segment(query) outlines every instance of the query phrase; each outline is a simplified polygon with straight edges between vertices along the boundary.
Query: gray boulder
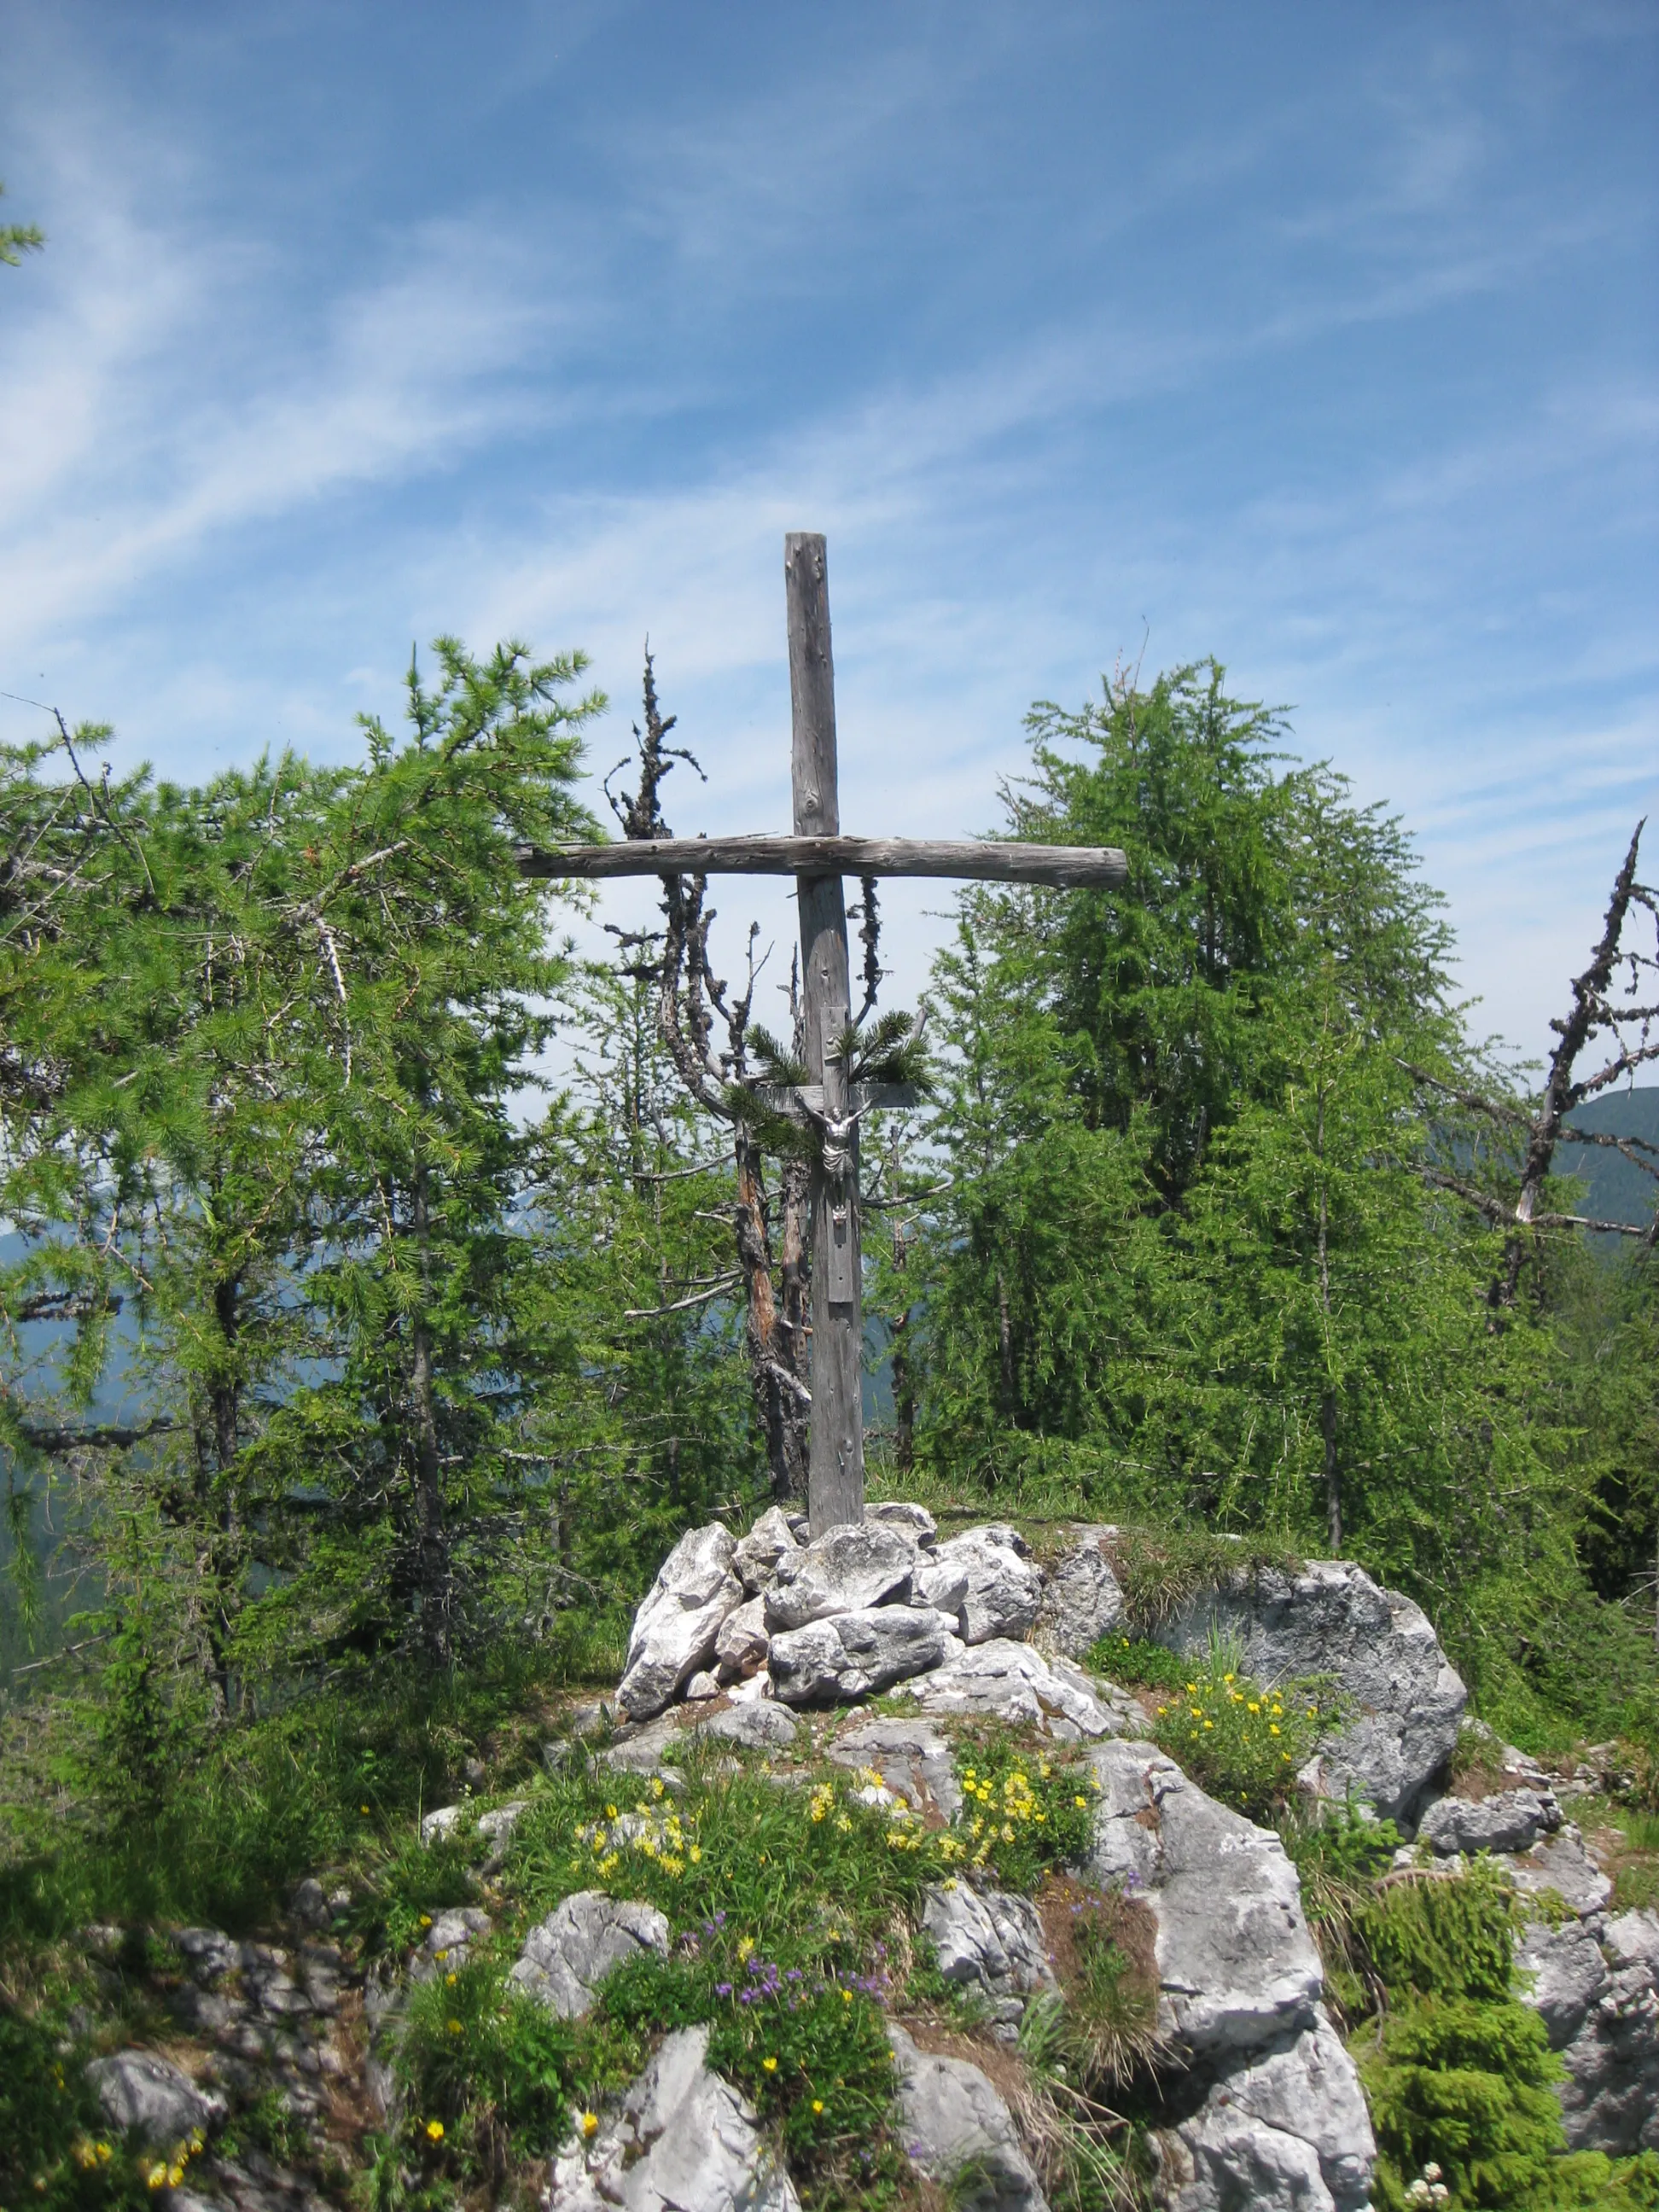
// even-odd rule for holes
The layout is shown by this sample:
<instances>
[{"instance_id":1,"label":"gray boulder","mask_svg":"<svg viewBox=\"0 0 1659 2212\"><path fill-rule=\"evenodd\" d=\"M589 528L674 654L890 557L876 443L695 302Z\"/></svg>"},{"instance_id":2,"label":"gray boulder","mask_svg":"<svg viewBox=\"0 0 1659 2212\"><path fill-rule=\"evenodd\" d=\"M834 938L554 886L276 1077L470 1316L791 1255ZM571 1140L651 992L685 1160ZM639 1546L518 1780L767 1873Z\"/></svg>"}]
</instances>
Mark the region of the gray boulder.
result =
<instances>
[{"instance_id":1,"label":"gray boulder","mask_svg":"<svg viewBox=\"0 0 1659 2212\"><path fill-rule=\"evenodd\" d=\"M786 1749L794 1742L800 1725L793 1714L773 1701L756 1701L729 1706L698 1723L698 1735L728 1741L751 1749Z\"/></svg>"},{"instance_id":2,"label":"gray boulder","mask_svg":"<svg viewBox=\"0 0 1659 2212\"><path fill-rule=\"evenodd\" d=\"M1620 2156L1659 2148L1659 1915L1646 1910L1553 1929L1529 1927L1516 1950L1520 1962L1532 1971L1534 1985L1525 1998L1540 2014L1566 2071L1557 2088L1570 2147Z\"/></svg>"},{"instance_id":3,"label":"gray boulder","mask_svg":"<svg viewBox=\"0 0 1659 2212\"><path fill-rule=\"evenodd\" d=\"M586 1891L566 1898L546 1920L529 1931L520 1958L510 1971L508 1980L564 2019L581 2018L592 2008L599 1984L622 1963L647 1951L666 1956L670 1941L669 1925L663 1913L643 1903L612 1899L600 1892Z\"/></svg>"},{"instance_id":4,"label":"gray boulder","mask_svg":"<svg viewBox=\"0 0 1659 2212\"><path fill-rule=\"evenodd\" d=\"M937 1524L933 1516L925 1508L917 1504L902 1501L882 1501L866 1506L866 1522L877 1522L909 1534L920 1547L931 1547L937 1540Z\"/></svg>"},{"instance_id":5,"label":"gray boulder","mask_svg":"<svg viewBox=\"0 0 1659 2212\"><path fill-rule=\"evenodd\" d=\"M753 1595L762 1592L771 1582L782 1559L799 1548L787 1518L775 1505L761 1515L748 1534L734 1547L732 1565L747 1592Z\"/></svg>"},{"instance_id":6,"label":"gray boulder","mask_svg":"<svg viewBox=\"0 0 1659 2212\"><path fill-rule=\"evenodd\" d=\"M550 2190L543 2201L552 2212L799 2212L799 2201L788 2176L759 2132L754 2109L738 2091L707 2067L709 2027L703 2025L672 2033L622 2100L620 2110L590 2140L574 2135L554 2160Z\"/></svg>"},{"instance_id":7,"label":"gray boulder","mask_svg":"<svg viewBox=\"0 0 1659 2212\"><path fill-rule=\"evenodd\" d=\"M1575 1918L1557 1926L1542 1920L1528 1923L1515 1947L1518 1993L1543 2021L1552 2048L1560 2051L1577 2036L1590 2009L1605 1989L1607 1976L1601 1949L1591 1929Z\"/></svg>"},{"instance_id":8,"label":"gray boulder","mask_svg":"<svg viewBox=\"0 0 1659 2212\"><path fill-rule=\"evenodd\" d=\"M453 1967L465 1961L475 1940L489 1933L493 1924L489 1917L478 1907L447 1908L436 1915L425 1932L422 1947L428 1957Z\"/></svg>"},{"instance_id":9,"label":"gray boulder","mask_svg":"<svg viewBox=\"0 0 1659 2212\"><path fill-rule=\"evenodd\" d=\"M1042 1647L1079 1659L1103 1638L1120 1631L1127 1613L1122 1591L1103 1549L1102 1539L1112 1532L1101 1528L1079 1530L1074 1546L1050 1565L1047 1573L1035 1632Z\"/></svg>"},{"instance_id":10,"label":"gray boulder","mask_svg":"<svg viewBox=\"0 0 1659 2212\"><path fill-rule=\"evenodd\" d=\"M845 1702L878 1692L921 1671L934 1668L961 1647L948 1615L894 1604L838 1613L801 1628L774 1633L769 1662L775 1698L790 1705L809 1705Z\"/></svg>"},{"instance_id":11,"label":"gray boulder","mask_svg":"<svg viewBox=\"0 0 1659 2212\"><path fill-rule=\"evenodd\" d=\"M684 1738L675 1715L665 1713L641 1727L629 1729L599 1754L602 1763L617 1771L637 1774L657 1775L664 1773L665 1766L677 1765L682 1757Z\"/></svg>"},{"instance_id":12,"label":"gray boulder","mask_svg":"<svg viewBox=\"0 0 1659 2212\"><path fill-rule=\"evenodd\" d=\"M1536 1895L1548 1891L1558 1896L1580 1917L1600 1912L1611 1898L1613 1883L1586 1852L1581 1832L1575 1824L1565 1823L1553 1834L1541 1838L1527 1851L1511 1856L1509 1867L1516 1887L1524 1893Z\"/></svg>"},{"instance_id":13,"label":"gray boulder","mask_svg":"<svg viewBox=\"0 0 1659 2212\"><path fill-rule=\"evenodd\" d=\"M716 1524L687 1533L671 1552L635 1617L623 1676L617 1692L618 1704L635 1720L647 1719L662 1711L692 1675L709 1665L720 1624L744 1598L744 1586L731 1567L735 1547L729 1532Z\"/></svg>"},{"instance_id":14,"label":"gray boulder","mask_svg":"<svg viewBox=\"0 0 1659 2212\"><path fill-rule=\"evenodd\" d=\"M1062 1659L1047 1660L1031 1645L997 1638L969 1649L960 1648L935 1669L908 1684L903 1694L915 1698L923 1711L938 1717L981 1713L1040 1729L1057 1740L1070 1741L1146 1729L1139 1711L1127 1698L1111 1703L1081 1671Z\"/></svg>"},{"instance_id":15,"label":"gray boulder","mask_svg":"<svg viewBox=\"0 0 1659 2212\"><path fill-rule=\"evenodd\" d=\"M924 1896L922 1929L934 1944L939 1969L945 1979L978 1996L989 2006L993 2021L1006 2025L1018 2021L1024 2009L1024 1999L1035 1989L1055 1986L1038 1911L1030 1899L999 1891L977 1892L961 1881L928 1888Z\"/></svg>"},{"instance_id":16,"label":"gray boulder","mask_svg":"<svg viewBox=\"0 0 1659 2212\"><path fill-rule=\"evenodd\" d=\"M131 2048L91 2062L85 2074L112 2128L134 2133L148 2148L168 2151L198 2130L205 2133L224 2118L227 2108L222 2097L201 2090L179 2067L150 2051Z\"/></svg>"},{"instance_id":17,"label":"gray boulder","mask_svg":"<svg viewBox=\"0 0 1659 2212\"><path fill-rule=\"evenodd\" d=\"M766 1667L770 1639L765 1624L765 1599L758 1595L733 1609L721 1624L714 1644L715 1672L723 1684L752 1677Z\"/></svg>"},{"instance_id":18,"label":"gray boulder","mask_svg":"<svg viewBox=\"0 0 1659 2212\"><path fill-rule=\"evenodd\" d=\"M1170 1759L1149 1746L1113 1741L1092 1747L1086 1755L1098 1787L1091 1849L1083 1872L1100 1886L1115 1885L1145 1901L1155 1917L1159 2032L1203 2063L1224 2063L1313 2027L1323 1984L1319 1960L1301 1908L1297 1875L1278 1837L1208 1797Z\"/></svg>"},{"instance_id":19,"label":"gray boulder","mask_svg":"<svg viewBox=\"0 0 1659 2212\"><path fill-rule=\"evenodd\" d=\"M885 1599L907 1597L918 1562L917 1543L908 1532L876 1522L833 1527L806 1547L782 1559L766 1595L766 1626L773 1632L799 1630L814 1621L878 1607Z\"/></svg>"},{"instance_id":20,"label":"gray boulder","mask_svg":"<svg viewBox=\"0 0 1659 2212\"><path fill-rule=\"evenodd\" d=\"M972 1528L939 1546L916 1573L915 1586L919 1601L957 1615L962 1639L971 1646L995 1638L1023 1638L1036 1621L1042 1595L1042 1577L1027 1557L1024 1538L1005 1523Z\"/></svg>"},{"instance_id":21,"label":"gray boulder","mask_svg":"<svg viewBox=\"0 0 1659 2212\"><path fill-rule=\"evenodd\" d=\"M1475 1802L1452 1796L1437 1800L1422 1814L1419 1826L1419 1839L1428 1842L1438 1855L1528 1850L1541 1832L1554 1831L1561 1823L1560 1809L1551 1794L1522 1789L1494 1794Z\"/></svg>"},{"instance_id":22,"label":"gray boulder","mask_svg":"<svg viewBox=\"0 0 1659 2212\"><path fill-rule=\"evenodd\" d=\"M1407 1598L1379 1587L1360 1567L1346 1562L1310 1562L1296 1574L1269 1569L1232 1576L1224 1587L1194 1595L1157 1633L1159 1640L1181 1655L1206 1650L1212 1632L1238 1638L1243 1670L1267 1684L1315 1675L1330 1677L1350 1707L1350 1717L1323 1741L1313 1779L1324 1794L1341 1798L1351 1791L1370 1803L1378 1814L1409 1826L1455 1750L1467 1693L1422 1611Z\"/></svg>"},{"instance_id":23,"label":"gray boulder","mask_svg":"<svg viewBox=\"0 0 1659 2212\"><path fill-rule=\"evenodd\" d=\"M919 1718L884 1717L864 1721L843 1733L829 1747L827 1757L841 1765L872 1771L894 1796L903 1800L914 1812L923 1815L934 1808L948 1823L960 1810L963 1801L947 1740L929 1722Z\"/></svg>"},{"instance_id":24,"label":"gray boulder","mask_svg":"<svg viewBox=\"0 0 1659 2212\"><path fill-rule=\"evenodd\" d=\"M945 2191L955 2212L1047 2212L1047 2202L1006 2106L982 2071L963 2060L921 2053L907 2031L892 2022L888 2028L896 2072L903 2148L915 2166Z\"/></svg>"},{"instance_id":25,"label":"gray boulder","mask_svg":"<svg viewBox=\"0 0 1659 2212\"><path fill-rule=\"evenodd\" d=\"M1199 2112L1161 2139L1161 2197L1173 2212L1362 2212L1369 2204L1376 2148L1357 2069L1321 2008L1312 2026L1233 2068L1213 2084Z\"/></svg>"}]
</instances>

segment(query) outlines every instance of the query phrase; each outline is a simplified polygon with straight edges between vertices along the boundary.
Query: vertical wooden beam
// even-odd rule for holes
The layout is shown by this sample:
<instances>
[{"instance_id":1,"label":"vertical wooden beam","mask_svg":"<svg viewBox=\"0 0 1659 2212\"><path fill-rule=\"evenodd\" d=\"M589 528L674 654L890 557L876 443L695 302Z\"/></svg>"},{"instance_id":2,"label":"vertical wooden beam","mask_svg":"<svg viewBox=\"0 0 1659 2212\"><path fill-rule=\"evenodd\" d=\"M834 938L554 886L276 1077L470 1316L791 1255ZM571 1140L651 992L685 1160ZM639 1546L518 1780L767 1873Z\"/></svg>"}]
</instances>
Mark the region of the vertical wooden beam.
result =
<instances>
[{"instance_id":1,"label":"vertical wooden beam","mask_svg":"<svg viewBox=\"0 0 1659 2212\"><path fill-rule=\"evenodd\" d=\"M842 1173L816 1172L811 1199L811 1403L808 1509L811 1533L864 1519L865 1491L861 1409L861 1297L856 1130L837 1148L846 1158ZM839 835L836 742L825 539L819 534L796 532L785 537L785 571L793 716L792 766L794 832L801 836ZM836 1047L851 1019L848 921L840 877L803 877L798 882L806 1060L810 1079L823 1085L826 1121L848 1114L848 1073Z\"/></svg>"}]
</instances>

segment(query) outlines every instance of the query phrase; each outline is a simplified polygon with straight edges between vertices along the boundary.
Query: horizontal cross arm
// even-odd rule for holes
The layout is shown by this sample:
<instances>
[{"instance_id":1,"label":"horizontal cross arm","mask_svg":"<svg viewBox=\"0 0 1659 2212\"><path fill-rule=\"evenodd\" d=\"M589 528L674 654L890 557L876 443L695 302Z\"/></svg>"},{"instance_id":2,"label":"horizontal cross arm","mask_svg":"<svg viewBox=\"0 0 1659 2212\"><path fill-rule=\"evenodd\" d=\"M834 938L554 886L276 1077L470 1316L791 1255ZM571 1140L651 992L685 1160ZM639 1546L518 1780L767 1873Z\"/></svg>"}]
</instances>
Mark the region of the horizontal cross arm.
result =
<instances>
[{"instance_id":1,"label":"horizontal cross arm","mask_svg":"<svg viewBox=\"0 0 1659 2212\"><path fill-rule=\"evenodd\" d=\"M716 838L631 840L619 842L518 848L517 864L521 877L558 879L678 874L767 874L792 876L900 876L1117 887L1127 878L1127 857L1119 848L991 842L872 839L848 836L743 836Z\"/></svg>"},{"instance_id":2,"label":"horizontal cross arm","mask_svg":"<svg viewBox=\"0 0 1659 2212\"><path fill-rule=\"evenodd\" d=\"M762 1083L754 1086L756 1097L770 1109L799 1119L808 1117L822 1121L825 1113L823 1085L789 1085ZM857 1082L848 1086L848 1103L853 1111L861 1114L874 1109L913 1109L923 1102L919 1086L910 1084Z\"/></svg>"}]
</instances>

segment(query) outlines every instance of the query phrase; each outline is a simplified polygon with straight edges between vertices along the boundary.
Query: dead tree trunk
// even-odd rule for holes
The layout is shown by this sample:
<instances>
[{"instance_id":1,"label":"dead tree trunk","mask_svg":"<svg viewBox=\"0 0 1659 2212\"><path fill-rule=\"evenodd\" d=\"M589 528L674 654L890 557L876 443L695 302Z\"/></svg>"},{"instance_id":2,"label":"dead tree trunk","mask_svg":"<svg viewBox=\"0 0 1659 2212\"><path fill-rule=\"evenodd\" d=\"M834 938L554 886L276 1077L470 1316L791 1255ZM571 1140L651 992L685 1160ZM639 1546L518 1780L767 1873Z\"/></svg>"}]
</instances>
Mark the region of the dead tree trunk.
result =
<instances>
[{"instance_id":1,"label":"dead tree trunk","mask_svg":"<svg viewBox=\"0 0 1659 2212\"><path fill-rule=\"evenodd\" d=\"M1659 1150L1643 1140L1574 1127L1568 1118L1578 1107L1659 1057L1652 1027L1659 1019L1659 1004L1638 1001L1642 978L1659 975L1659 957L1627 947L1623 939L1632 905L1645 909L1659 928L1659 893L1635 878L1644 823L1638 822L1610 895L1602 933L1587 969L1572 982L1570 1013L1551 1024L1558 1036L1543 1092L1531 1113L1513 1099L1462 1087L1407 1062L1413 1078L1499 1130L1520 1162L1513 1195L1482 1185L1474 1175L1431 1166L1425 1171L1429 1182L1461 1198L1504 1234L1503 1259L1486 1295L1497 1326L1517 1300L1526 1256L1544 1229L1587 1230L1637 1238L1650 1250L1659 1232L1659 1212L1644 1225L1541 1209L1557 1148L1560 1142L1613 1148L1650 1176L1659 1179ZM1609 1035L1618 1048L1594 1073L1580 1078L1576 1072L1580 1055L1597 1035ZM1620 970L1629 972L1628 1003L1619 1003L1609 994Z\"/></svg>"}]
</instances>

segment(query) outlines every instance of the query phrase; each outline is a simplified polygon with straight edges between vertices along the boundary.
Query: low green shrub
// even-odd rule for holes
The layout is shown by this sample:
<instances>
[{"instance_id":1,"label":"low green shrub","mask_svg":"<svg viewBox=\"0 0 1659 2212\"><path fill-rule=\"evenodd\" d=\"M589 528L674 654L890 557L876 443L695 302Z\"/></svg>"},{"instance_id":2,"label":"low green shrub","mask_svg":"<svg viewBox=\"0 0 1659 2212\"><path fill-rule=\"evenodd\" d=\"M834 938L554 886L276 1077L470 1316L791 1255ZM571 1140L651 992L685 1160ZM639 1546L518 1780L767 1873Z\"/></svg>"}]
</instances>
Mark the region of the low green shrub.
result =
<instances>
[{"instance_id":1,"label":"low green shrub","mask_svg":"<svg viewBox=\"0 0 1659 2212\"><path fill-rule=\"evenodd\" d=\"M1270 1820L1289 1796L1297 1771L1312 1754L1327 1719L1319 1692L1292 1685L1269 1690L1230 1668L1217 1672L1207 1664L1191 1674L1157 1711L1154 1739L1207 1793L1257 1820Z\"/></svg>"},{"instance_id":2,"label":"low green shrub","mask_svg":"<svg viewBox=\"0 0 1659 2212\"><path fill-rule=\"evenodd\" d=\"M1391 2014L1359 2038L1355 2052L1367 2094L1380 2154L1373 2194L1379 2212L1411 2212L1410 2186L1429 2162L1440 2167L1454 2207L1490 2207L1510 2212L1553 2202L1553 2166L1566 2142L1553 2084L1562 2071L1537 2015L1516 2002L1418 1997Z\"/></svg>"},{"instance_id":3,"label":"low green shrub","mask_svg":"<svg viewBox=\"0 0 1659 2212\"><path fill-rule=\"evenodd\" d=\"M1395 1880L1374 1893L1352 1915L1352 1924L1376 1978L1391 1994L1504 2004L1510 1997L1514 1928L1512 1893L1504 1869L1478 1859L1463 1876L1449 1879L1428 1869Z\"/></svg>"},{"instance_id":4,"label":"low green shrub","mask_svg":"<svg viewBox=\"0 0 1659 2212\"><path fill-rule=\"evenodd\" d=\"M1189 1663L1162 1644L1142 1638L1115 1634L1100 1638L1085 1655L1085 1664L1090 1670L1120 1684L1162 1690L1180 1689L1190 1670Z\"/></svg>"},{"instance_id":5,"label":"low green shrub","mask_svg":"<svg viewBox=\"0 0 1659 2212\"><path fill-rule=\"evenodd\" d=\"M947 1866L963 1862L993 1874L1006 1888L1034 1889L1048 1869L1077 1863L1086 1856L1091 1832L1095 1784L1091 1771L1080 1762L1036 1753L1018 1743L1005 1729L988 1725L958 1736L954 1761L965 1802L953 1832L942 1839L939 1848Z\"/></svg>"}]
</instances>

